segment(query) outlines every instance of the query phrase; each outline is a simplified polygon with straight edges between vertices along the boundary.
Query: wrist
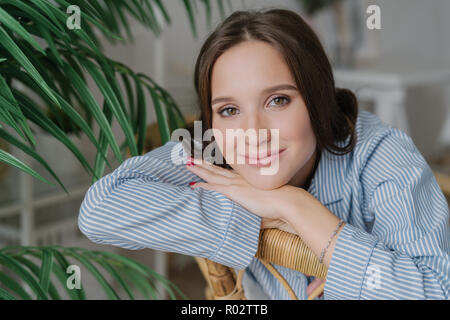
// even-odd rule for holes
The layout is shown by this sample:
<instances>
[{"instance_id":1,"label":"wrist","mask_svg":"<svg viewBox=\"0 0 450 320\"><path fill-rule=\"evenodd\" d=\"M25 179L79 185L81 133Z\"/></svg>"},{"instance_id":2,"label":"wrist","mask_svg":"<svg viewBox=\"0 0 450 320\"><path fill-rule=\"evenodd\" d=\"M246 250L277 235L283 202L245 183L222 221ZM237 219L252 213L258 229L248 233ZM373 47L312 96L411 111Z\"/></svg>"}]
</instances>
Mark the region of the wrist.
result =
<instances>
[{"instance_id":1,"label":"wrist","mask_svg":"<svg viewBox=\"0 0 450 320\"><path fill-rule=\"evenodd\" d=\"M277 207L279 220L280 219L287 223L291 223L294 221L298 221L300 215L302 210L298 209L305 207L307 199L305 193L308 193L304 189L296 187L290 186L284 186L287 187L285 191L286 197L284 197Z\"/></svg>"}]
</instances>

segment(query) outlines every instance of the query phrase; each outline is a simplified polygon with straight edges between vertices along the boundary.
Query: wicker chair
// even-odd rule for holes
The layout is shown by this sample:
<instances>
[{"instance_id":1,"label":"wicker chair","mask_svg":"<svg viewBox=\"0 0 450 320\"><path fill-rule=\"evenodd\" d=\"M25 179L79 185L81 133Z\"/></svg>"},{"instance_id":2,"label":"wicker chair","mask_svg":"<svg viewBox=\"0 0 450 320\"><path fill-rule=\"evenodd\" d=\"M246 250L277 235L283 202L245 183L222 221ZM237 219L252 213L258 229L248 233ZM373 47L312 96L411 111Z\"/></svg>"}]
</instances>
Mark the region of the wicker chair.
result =
<instances>
[{"instance_id":1,"label":"wicker chair","mask_svg":"<svg viewBox=\"0 0 450 320\"><path fill-rule=\"evenodd\" d=\"M327 271L326 265L319 263L319 259L304 243L299 236L294 234L277 229L263 229L260 233L259 244L256 256L265 267L280 281L287 291L290 297L294 300L298 299L294 291L283 277L273 265L276 264L285 267L322 279L326 279ZM206 299L227 300L246 300L242 284L243 276L245 269L239 270L238 274L231 268L212 261L208 259L196 257L196 260L208 284L205 293ZM323 292L325 284L324 282L308 296L308 300L313 300Z\"/></svg>"},{"instance_id":2,"label":"wicker chair","mask_svg":"<svg viewBox=\"0 0 450 320\"><path fill-rule=\"evenodd\" d=\"M319 258L305 244L299 236L294 234L277 229L265 229L260 231L259 244L256 256L261 262L283 285L292 299L298 299L294 291L280 273L274 268L274 264L289 268L320 279L326 279L327 273L327 266L319 263ZM205 258L195 257L201 271L206 280L205 297L210 300L246 300L242 282L245 269L241 270L237 273L231 268ZM161 145L161 141L157 123L153 123L147 126L146 138L143 154ZM437 180L446 197L450 197L450 177L437 171L433 170ZM313 300L323 292L325 286L325 282L318 287L308 296L308 300ZM198 118L193 116L191 117L186 117L186 121L189 125Z\"/></svg>"}]
</instances>

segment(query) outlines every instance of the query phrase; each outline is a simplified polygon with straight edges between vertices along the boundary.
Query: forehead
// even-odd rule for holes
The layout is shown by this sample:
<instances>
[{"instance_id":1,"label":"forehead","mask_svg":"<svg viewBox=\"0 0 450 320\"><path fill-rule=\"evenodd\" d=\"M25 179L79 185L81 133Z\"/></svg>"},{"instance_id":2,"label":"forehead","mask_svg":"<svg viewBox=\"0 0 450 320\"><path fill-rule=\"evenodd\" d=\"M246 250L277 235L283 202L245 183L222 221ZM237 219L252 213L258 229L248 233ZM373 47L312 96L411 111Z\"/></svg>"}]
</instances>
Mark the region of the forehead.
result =
<instances>
[{"instance_id":1,"label":"forehead","mask_svg":"<svg viewBox=\"0 0 450 320\"><path fill-rule=\"evenodd\" d=\"M225 51L216 61L213 67L211 82L211 92L218 94L227 94L229 90L248 89L261 89L278 82L294 83L291 73L282 55L271 45L265 42L252 40L243 42Z\"/></svg>"}]
</instances>

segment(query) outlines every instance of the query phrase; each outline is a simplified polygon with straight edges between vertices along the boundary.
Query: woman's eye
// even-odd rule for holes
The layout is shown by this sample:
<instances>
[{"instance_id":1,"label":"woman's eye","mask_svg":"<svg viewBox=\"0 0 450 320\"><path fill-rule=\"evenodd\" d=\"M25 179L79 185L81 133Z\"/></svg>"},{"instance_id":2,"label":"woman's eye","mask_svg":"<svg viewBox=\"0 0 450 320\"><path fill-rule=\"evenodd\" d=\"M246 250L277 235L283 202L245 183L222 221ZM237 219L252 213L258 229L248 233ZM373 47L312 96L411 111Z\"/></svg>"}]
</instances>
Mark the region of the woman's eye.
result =
<instances>
[{"instance_id":1,"label":"woman's eye","mask_svg":"<svg viewBox=\"0 0 450 320\"><path fill-rule=\"evenodd\" d=\"M238 114L238 109L237 109L233 107L227 107L217 112L222 116L225 117L235 116L234 115ZM285 105L289 103L290 101L291 100L287 97L283 96L278 96L273 99L270 101L276 103L272 106L280 107Z\"/></svg>"},{"instance_id":2,"label":"woman's eye","mask_svg":"<svg viewBox=\"0 0 450 320\"><path fill-rule=\"evenodd\" d=\"M226 117L235 115L236 113L237 115L237 109L232 107L229 107L225 108L218 112L221 115ZM224 114L225 111L229 111L227 113L229 114Z\"/></svg>"},{"instance_id":3,"label":"woman's eye","mask_svg":"<svg viewBox=\"0 0 450 320\"><path fill-rule=\"evenodd\" d=\"M290 99L286 97L282 96L278 96L273 99L272 98L272 102L275 102L274 106L283 106L290 102ZM282 102L285 101L285 103Z\"/></svg>"}]
</instances>

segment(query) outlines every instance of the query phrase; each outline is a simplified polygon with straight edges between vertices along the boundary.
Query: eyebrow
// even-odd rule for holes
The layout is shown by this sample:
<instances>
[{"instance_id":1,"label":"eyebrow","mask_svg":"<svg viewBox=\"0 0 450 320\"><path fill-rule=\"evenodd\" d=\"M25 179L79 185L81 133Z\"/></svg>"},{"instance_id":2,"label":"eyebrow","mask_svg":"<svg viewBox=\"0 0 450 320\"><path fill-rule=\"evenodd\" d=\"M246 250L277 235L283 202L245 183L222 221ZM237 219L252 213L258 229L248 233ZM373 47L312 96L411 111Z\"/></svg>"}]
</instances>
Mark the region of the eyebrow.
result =
<instances>
[{"instance_id":1,"label":"eyebrow","mask_svg":"<svg viewBox=\"0 0 450 320\"><path fill-rule=\"evenodd\" d=\"M280 84L282 85L278 85L264 89L262 92L263 94L267 94L275 91L282 90L293 90L297 91L298 90L297 87L290 84ZM230 101L234 101L234 98L232 97L218 97L214 99L213 99L211 103L211 106L217 103L222 102Z\"/></svg>"}]
</instances>

